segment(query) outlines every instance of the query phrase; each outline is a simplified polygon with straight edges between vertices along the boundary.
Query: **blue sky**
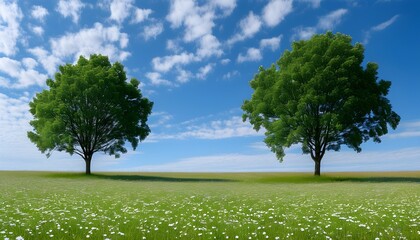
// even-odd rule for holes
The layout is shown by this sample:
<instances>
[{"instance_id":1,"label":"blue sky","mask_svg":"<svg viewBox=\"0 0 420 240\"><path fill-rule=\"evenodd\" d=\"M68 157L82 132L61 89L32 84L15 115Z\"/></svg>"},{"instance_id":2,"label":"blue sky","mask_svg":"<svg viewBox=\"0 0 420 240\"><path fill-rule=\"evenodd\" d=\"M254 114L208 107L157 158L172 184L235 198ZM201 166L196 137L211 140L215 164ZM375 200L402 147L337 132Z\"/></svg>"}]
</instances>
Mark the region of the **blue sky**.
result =
<instances>
[{"instance_id":1,"label":"blue sky","mask_svg":"<svg viewBox=\"0 0 420 240\"><path fill-rule=\"evenodd\" d=\"M299 145L287 149L284 163L279 163L263 143L263 132L255 132L249 124L242 122L240 105L253 94L249 83L260 66L268 67L278 59L294 40L307 39L314 34L330 30L351 35L354 41L365 44L365 61L379 63L379 78L393 81L388 97L394 109L402 118L399 128L383 137L381 145L369 142L362 145L363 151L359 154L346 148L339 152L328 152L323 159L321 171L369 171L420 170L420 82L419 78L420 44L420 2L407 0L337 1L315 0L248 0L244 1L228 0L201 1L179 0L166 1L102 0L95 1L65 0L56 1L0 0L0 170L43 170L84 171L84 161L76 156L56 152L47 160L27 138L25 133L30 130L28 104L36 93L46 88L45 80L53 76L60 64L75 62L79 55L87 56L93 53L108 55L112 61L123 62L129 77L140 79L142 93L155 103L149 122L152 133L135 151L130 151L118 159L102 154L93 155L92 171L313 171L314 165L309 156L301 154Z\"/></svg>"}]
</instances>

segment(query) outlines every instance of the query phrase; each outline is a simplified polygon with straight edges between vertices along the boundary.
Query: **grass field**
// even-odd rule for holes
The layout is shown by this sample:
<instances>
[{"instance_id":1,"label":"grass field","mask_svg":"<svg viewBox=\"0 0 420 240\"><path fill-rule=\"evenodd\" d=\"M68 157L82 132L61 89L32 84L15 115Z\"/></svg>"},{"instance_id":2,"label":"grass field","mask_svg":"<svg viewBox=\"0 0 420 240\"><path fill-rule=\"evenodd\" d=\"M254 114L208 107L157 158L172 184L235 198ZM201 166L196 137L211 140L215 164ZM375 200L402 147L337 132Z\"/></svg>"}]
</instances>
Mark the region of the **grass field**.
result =
<instances>
[{"instance_id":1,"label":"grass field","mask_svg":"<svg viewBox=\"0 0 420 240\"><path fill-rule=\"evenodd\" d=\"M71 173L27 172L0 172L0 239L181 239L420 239L420 172L392 173L343 173L327 174L320 178L315 178L308 174L258 173L229 173L224 174L194 173L138 173L134 174L106 173L87 177L81 174Z\"/></svg>"}]
</instances>

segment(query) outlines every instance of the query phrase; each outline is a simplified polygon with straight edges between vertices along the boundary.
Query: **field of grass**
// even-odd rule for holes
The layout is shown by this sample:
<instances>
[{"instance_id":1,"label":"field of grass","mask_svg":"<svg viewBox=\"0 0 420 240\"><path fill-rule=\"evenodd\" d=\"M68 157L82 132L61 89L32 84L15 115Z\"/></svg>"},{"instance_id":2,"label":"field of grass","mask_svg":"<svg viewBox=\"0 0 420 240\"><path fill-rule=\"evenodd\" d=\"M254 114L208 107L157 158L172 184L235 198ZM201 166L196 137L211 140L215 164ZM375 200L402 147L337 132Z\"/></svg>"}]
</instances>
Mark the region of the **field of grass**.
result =
<instances>
[{"instance_id":1,"label":"field of grass","mask_svg":"<svg viewBox=\"0 0 420 240\"><path fill-rule=\"evenodd\" d=\"M189 239L420 239L420 172L396 173L343 173L327 174L319 179L308 174L260 173L222 173L218 174L200 173L107 173L90 176L72 173L23 172L0 172L0 239Z\"/></svg>"}]
</instances>

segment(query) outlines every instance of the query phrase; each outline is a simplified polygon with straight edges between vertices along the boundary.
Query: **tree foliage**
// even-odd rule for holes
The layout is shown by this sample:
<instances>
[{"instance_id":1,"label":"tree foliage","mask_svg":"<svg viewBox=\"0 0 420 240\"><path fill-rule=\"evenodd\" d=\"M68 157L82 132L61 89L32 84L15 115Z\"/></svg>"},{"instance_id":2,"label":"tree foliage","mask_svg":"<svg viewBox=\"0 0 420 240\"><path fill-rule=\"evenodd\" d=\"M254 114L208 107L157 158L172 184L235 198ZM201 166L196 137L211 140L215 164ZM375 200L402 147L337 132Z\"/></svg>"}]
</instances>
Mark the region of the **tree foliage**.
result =
<instances>
[{"instance_id":1,"label":"tree foliage","mask_svg":"<svg viewBox=\"0 0 420 240\"><path fill-rule=\"evenodd\" d=\"M381 142L380 137L388 132L388 125L395 129L401 118L393 111L390 102L386 97L391 85L390 81L378 80L377 75L378 65L369 61L364 69L362 65L364 58L364 47L358 43L353 46L351 36L329 33L316 35L309 40L293 42L291 51L286 50L278 61L277 66L273 65L265 70L262 66L250 84L254 91L251 99L245 101L242 107L244 111L243 120L249 119L254 128L258 130L263 126L266 130L265 142L281 162L285 154L284 147L289 147L294 144L301 143L303 153L309 154L315 163L315 175L320 175L320 163L327 150L339 151L342 144L360 153L361 143L371 139L375 142Z\"/></svg>"},{"instance_id":2,"label":"tree foliage","mask_svg":"<svg viewBox=\"0 0 420 240\"><path fill-rule=\"evenodd\" d=\"M128 83L123 65L117 62L112 65L106 56L96 55L91 55L89 60L81 56L75 65L67 64L59 67L59 71L55 75L55 80L51 79L47 80L48 89L38 93L30 104L30 111L35 118L30 123L34 130L28 133L29 139L37 146L40 151L48 156L55 150L79 155L86 161L86 173L90 175L90 164L93 154L101 151L116 157L127 151L124 145L126 141L130 142L134 150L138 145L138 143L146 138L150 132L147 121L153 105L148 99L143 97L139 89L139 81L133 78Z\"/></svg>"}]
</instances>

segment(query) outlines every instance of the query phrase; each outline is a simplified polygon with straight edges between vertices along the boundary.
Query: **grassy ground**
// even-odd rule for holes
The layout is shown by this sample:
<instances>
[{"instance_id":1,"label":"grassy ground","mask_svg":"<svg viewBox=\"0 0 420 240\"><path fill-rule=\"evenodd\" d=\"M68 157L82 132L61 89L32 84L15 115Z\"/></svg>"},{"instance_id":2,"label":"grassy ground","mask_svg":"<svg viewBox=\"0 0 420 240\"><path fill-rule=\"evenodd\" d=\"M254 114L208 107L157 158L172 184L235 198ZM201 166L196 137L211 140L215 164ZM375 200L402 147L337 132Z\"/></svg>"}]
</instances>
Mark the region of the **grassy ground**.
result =
<instances>
[{"instance_id":1,"label":"grassy ground","mask_svg":"<svg viewBox=\"0 0 420 240\"><path fill-rule=\"evenodd\" d=\"M89 177L74 173L0 172L0 239L177 239L378 239L420 239L420 172L396 173L345 173L327 174L319 179L308 174L260 173L211 174L197 173L166 173L98 174Z\"/></svg>"}]
</instances>

